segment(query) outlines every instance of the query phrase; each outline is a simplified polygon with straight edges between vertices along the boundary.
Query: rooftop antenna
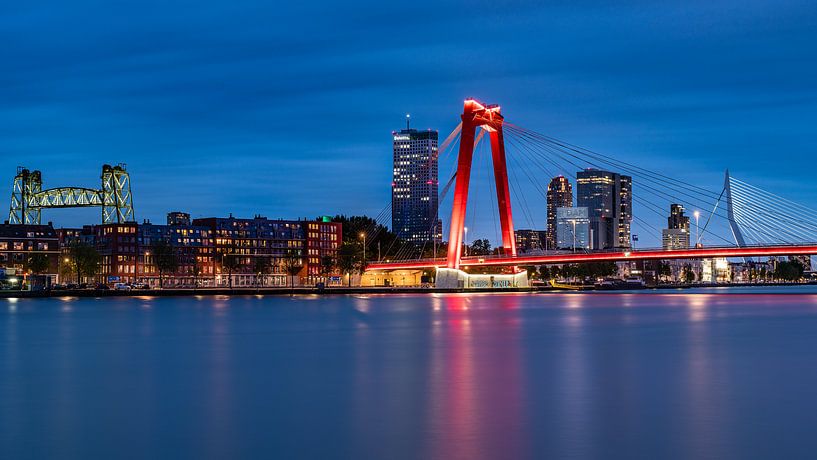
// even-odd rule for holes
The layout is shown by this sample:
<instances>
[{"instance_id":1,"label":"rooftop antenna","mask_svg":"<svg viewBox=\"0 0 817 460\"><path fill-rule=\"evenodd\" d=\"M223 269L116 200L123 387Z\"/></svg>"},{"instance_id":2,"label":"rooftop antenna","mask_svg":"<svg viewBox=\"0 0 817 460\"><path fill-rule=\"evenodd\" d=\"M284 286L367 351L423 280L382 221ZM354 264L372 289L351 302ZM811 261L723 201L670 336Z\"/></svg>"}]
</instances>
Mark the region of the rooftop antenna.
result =
<instances>
[{"instance_id":1,"label":"rooftop antenna","mask_svg":"<svg viewBox=\"0 0 817 460\"><path fill-rule=\"evenodd\" d=\"M410 115L408 112L406 115L406 129L409 130L410 128Z\"/></svg>"}]
</instances>

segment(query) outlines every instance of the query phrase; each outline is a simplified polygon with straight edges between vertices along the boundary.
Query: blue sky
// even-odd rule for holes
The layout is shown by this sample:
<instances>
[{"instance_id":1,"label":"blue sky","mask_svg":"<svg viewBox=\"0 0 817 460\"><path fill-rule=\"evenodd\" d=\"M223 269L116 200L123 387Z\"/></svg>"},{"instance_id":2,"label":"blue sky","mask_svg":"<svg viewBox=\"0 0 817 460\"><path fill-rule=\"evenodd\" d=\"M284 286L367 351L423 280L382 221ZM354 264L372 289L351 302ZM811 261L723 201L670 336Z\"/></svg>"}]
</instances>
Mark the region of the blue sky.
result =
<instances>
[{"instance_id":1,"label":"blue sky","mask_svg":"<svg viewBox=\"0 0 817 460\"><path fill-rule=\"evenodd\" d=\"M195 216L236 214L291 218L339 213L377 213L389 201L391 174L390 132L403 126L405 112L411 112L414 126L437 128L443 136L455 126L465 96L500 103L508 121L717 190L725 167L742 179L811 206L817 198L812 169L817 144L814 135L817 106L817 8L808 1L560 2L304 2L77 2L4 2L0 9L0 157L0 196L8 196L17 164L42 170L46 187L70 185L97 186L101 164L124 162L132 175L137 219L161 221L167 210L187 210ZM99 221L97 210L52 210L45 217L59 226ZM534 220L544 220L544 204L529 200ZM485 222L470 233L493 238L493 225Z\"/></svg>"}]
</instances>

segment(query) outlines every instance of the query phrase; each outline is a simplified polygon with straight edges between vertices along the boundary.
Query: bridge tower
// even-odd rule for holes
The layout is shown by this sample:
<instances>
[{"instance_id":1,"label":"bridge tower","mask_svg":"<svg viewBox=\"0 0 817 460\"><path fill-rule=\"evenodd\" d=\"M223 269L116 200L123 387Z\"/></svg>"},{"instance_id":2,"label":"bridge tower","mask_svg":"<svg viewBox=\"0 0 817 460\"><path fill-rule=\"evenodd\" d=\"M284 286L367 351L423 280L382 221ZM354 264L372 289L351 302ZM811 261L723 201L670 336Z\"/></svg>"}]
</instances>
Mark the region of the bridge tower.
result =
<instances>
[{"instance_id":1,"label":"bridge tower","mask_svg":"<svg viewBox=\"0 0 817 460\"><path fill-rule=\"evenodd\" d=\"M746 245L743 235L734 215L734 209L732 195L730 174L728 168L725 172L724 188L724 192L726 196L727 214L727 219L734 239L738 247L745 247Z\"/></svg>"},{"instance_id":2,"label":"bridge tower","mask_svg":"<svg viewBox=\"0 0 817 460\"><path fill-rule=\"evenodd\" d=\"M112 166L105 164L103 167L101 178L102 182L102 218L104 223L117 223L130 222L134 221L134 216L129 175L126 171L123 164Z\"/></svg>"},{"instance_id":3,"label":"bridge tower","mask_svg":"<svg viewBox=\"0 0 817 460\"><path fill-rule=\"evenodd\" d=\"M489 133L492 153L494 174L502 235L502 243L505 255L516 256L516 250L503 134L503 118L498 105L484 105L472 99L467 99L464 103L461 136L451 219L447 260L447 267L451 269L459 269L461 257L465 219L476 131L479 126Z\"/></svg>"},{"instance_id":4,"label":"bridge tower","mask_svg":"<svg viewBox=\"0 0 817 460\"><path fill-rule=\"evenodd\" d=\"M42 191L42 180L40 171L31 171L23 166L18 166L17 173L14 178L13 183L9 219L9 223L13 224L34 223L40 223L41 213L40 207L29 207L30 197Z\"/></svg>"}]
</instances>

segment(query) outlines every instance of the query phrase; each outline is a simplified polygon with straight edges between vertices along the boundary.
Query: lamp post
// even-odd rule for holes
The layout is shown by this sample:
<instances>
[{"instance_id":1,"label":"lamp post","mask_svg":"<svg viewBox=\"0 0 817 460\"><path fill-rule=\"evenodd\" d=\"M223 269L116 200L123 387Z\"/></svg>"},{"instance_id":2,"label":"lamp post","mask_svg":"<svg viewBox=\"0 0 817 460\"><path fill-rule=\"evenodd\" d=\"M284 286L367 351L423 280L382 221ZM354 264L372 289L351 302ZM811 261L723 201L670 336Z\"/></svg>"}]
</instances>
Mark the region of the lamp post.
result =
<instances>
[{"instance_id":1,"label":"lamp post","mask_svg":"<svg viewBox=\"0 0 817 460\"><path fill-rule=\"evenodd\" d=\"M695 219L696 223L696 231L695 248L698 248L699 242L699 222L700 212L696 209L693 214L694 214Z\"/></svg>"},{"instance_id":2,"label":"lamp post","mask_svg":"<svg viewBox=\"0 0 817 460\"><path fill-rule=\"evenodd\" d=\"M360 283L361 287L363 284L363 277L366 267L366 236L365 232L361 232L359 236L363 241L363 258L361 263L360 276L361 274ZM351 279L351 275L350 273L350 277Z\"/></svg>"},{"instance_id":3,"label":"lamp post","mask_svg":"<svg viewBox=\"0 0 817 460\"><path fill-rule=\"evenodd\" d=\"M465 251L465 255L467 258L468 254L468 242L467 238L468 228L466 227L464 227L464 235Z\"/></svg>"}]
</instances>

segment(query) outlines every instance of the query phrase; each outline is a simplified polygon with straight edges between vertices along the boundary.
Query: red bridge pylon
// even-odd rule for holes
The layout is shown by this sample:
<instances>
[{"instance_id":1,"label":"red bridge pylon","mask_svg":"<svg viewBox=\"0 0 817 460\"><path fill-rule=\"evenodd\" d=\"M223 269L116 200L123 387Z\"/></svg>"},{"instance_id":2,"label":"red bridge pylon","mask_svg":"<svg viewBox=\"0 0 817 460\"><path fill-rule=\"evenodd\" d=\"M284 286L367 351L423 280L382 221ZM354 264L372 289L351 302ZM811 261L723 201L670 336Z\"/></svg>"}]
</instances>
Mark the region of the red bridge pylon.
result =
<instances>
[{"instance_id":1,"label":"red bridge pylon","mask_svg":"<svg viewBox=\"0 0 817 460\"><path fill-rule=\"evenodd\" d=\"M490 137L493 165L502 235L502 243L505 255L516 256L516 250L503 135L503 118L498 105L484 105L472 99L467 99L464 103L464 110L462 116L462 129L458 160L455 188L450 226L449 243L447 261L447 268L458 269L461 261L462 243L476 131L479 126L487 131Z\"/></svg>"}]
</instances>

